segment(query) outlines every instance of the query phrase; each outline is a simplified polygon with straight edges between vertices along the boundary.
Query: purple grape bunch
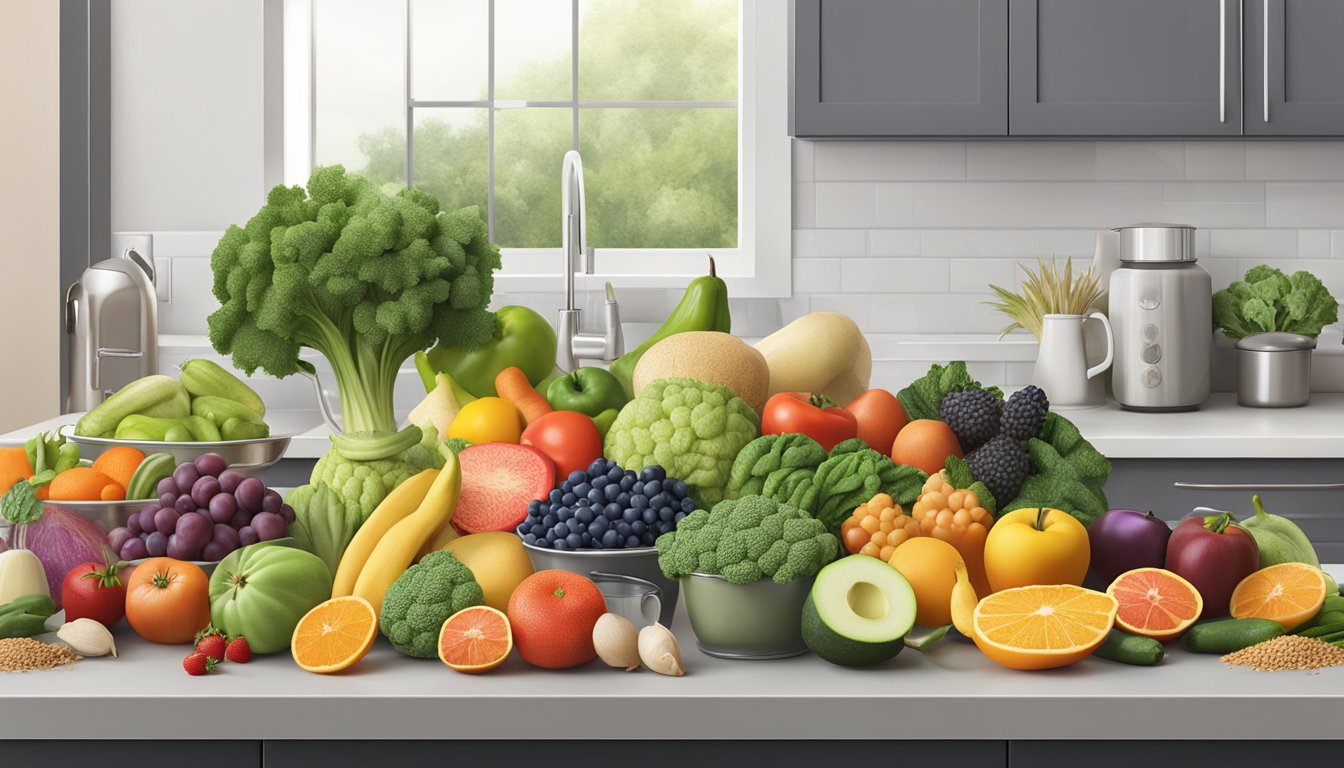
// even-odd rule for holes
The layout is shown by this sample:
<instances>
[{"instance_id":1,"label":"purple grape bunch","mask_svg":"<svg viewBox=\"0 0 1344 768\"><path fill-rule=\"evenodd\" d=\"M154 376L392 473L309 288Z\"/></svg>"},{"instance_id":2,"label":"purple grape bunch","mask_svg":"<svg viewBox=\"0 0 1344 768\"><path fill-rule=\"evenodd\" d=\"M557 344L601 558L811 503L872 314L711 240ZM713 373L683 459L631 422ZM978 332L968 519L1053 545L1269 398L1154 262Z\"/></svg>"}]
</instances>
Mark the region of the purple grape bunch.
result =
<instances>
[{"instance_id":1,"label":"purple grape bunch","mask_svg":"<svg viewBox=\"0 0 1344 768\"><path fill-rule=\"evenodd\" d=\"M283 502L279 492L267 488L261 480L228 469L226 460L218 454L206 453L192 461L179 464L171 475L157 485L158 500L130 516L125 526L114 529L108 536L108 545L125 561L164 556L187 561L218 561L240 547L284 537L295 516L292 508Z\"/></svg>"}]
</instances>

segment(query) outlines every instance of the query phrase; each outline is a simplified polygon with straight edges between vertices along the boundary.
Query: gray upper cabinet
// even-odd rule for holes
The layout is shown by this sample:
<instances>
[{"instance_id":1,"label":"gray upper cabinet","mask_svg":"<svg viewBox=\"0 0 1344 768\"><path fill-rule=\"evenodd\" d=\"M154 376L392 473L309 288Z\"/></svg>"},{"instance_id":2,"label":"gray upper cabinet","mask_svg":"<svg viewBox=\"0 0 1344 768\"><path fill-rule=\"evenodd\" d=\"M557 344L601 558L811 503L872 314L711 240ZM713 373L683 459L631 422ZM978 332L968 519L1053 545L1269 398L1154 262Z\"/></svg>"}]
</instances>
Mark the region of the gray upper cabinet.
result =
<instances>
[{"instance_id":1,"label":"gray upper cabinet","mask_svg":"<svg viewBox=\"0 0 1344 768\"><path fill-rule=\"evenodd\" d=\"M1246 35L1244 44L1246 81L1245 130L1246 135L1344 136L1344 13L1344 3L1339 0L1245 0Z\"/></svg>"},{"instance_id":2,"label":"gray upper cabinet","mask_svg":"<svg viewBox=\"0 0 1344 768\"><path fill-rule=\"evenodd\" d=\"M1004 136L1007 132L1007 0L795 0L791 5L791 65L790 134L799 137L885 136Z\"/></svg>"},{"instance_id":3,"label":"gray upper cabinet","mask_svg":"<svg viewBox=\"0 0 1344 768\"><path fill-rule=\"evenodd\" d=\"M1015 136L1235 136L1241 134L1240 6L1237 0L1011 0L1009 9L1010 67L1009 132Z\"/></svg>"}]
</instances>

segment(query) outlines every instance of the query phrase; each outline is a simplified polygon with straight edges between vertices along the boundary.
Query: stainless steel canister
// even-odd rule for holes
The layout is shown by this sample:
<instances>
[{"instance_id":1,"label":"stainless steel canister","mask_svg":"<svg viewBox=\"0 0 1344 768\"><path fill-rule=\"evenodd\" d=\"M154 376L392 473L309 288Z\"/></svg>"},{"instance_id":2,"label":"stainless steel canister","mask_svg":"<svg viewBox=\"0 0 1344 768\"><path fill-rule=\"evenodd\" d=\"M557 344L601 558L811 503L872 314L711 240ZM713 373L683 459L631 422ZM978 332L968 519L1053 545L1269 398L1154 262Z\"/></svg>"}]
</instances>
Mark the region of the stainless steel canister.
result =
<instances>
[{"instance_id":1,"label":"stainless steel canister","mask_svg":"<svg viewBox=\"0 0 1344 768\"><path fill-rule=\"evenodd\" d=\"M1236 342L1237 395L1239 403L1244 406L1281 408L1302 406L1308 403L1310 392L1312 350L1317 346L1314 338L1292 333L1272 332L1246 336Z\"/></svg>"}]
</instances>

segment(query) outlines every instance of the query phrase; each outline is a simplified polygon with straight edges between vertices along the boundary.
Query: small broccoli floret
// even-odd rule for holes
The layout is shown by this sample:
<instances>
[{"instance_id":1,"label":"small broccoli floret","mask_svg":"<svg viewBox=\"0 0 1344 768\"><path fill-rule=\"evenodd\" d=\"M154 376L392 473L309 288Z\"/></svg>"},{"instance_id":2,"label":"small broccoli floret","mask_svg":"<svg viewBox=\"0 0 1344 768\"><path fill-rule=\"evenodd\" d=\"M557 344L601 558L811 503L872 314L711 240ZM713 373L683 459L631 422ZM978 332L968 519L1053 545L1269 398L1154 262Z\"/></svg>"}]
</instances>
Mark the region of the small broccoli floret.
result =
<instances>
[{"instance_id":1,"label":"small broccoli floret","mask_svg":"<svg viewBox=\"0 0 1344 768\"><path fill-rule=\"evenodd\" d=\"M697 510L680 522L675 530L660 537L656 542L660 565L666 577L673 579L696 572L721 575L731 583L746 584L766 578L782 583L814 575L837 555L838 543L836 537L827 531L825 525L797 508L767 497L750 495L718 503L711 511Z\"/></svg>"},{"instance_id":2,"label":"small broccoli floret","mask_svg":"<svg viewBox=\"0 0 1344 768\"><path fill-rule=\"evenodd\" d=\"M410 567L388 588L384 596L379 623L381 631L398 650L407 655L420 658L436 658L439 633L446 618L465 608L484 604L483 591L469 568L458 560L451 552L440 550L425 556L420 563Z\"/></svg>"}]
</instances>

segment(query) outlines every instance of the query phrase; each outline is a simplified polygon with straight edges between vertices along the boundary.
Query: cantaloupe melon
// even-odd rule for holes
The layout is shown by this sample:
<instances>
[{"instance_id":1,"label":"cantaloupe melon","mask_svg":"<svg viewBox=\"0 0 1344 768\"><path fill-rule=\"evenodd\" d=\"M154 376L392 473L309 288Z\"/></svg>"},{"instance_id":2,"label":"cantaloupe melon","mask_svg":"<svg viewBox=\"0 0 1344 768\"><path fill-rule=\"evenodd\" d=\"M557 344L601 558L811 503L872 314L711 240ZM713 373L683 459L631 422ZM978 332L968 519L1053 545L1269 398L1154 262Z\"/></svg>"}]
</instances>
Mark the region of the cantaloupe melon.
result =
<instances>
[{"instance_id":1,"label":"cantaloupe melon","mask_svg":"<svg viewBox=\"0 0 1344 768\"><path fill-rule=\"evenodd\" d=\"M672 335L651 347L640 360L633 373L633 389L637 397L647 383L664 378L689 378L726 386L759 413L767 398L770 380L770 370L763 355L750 345L730 334L710 331L691 331Z\"/></svg>"}]
</instances>

